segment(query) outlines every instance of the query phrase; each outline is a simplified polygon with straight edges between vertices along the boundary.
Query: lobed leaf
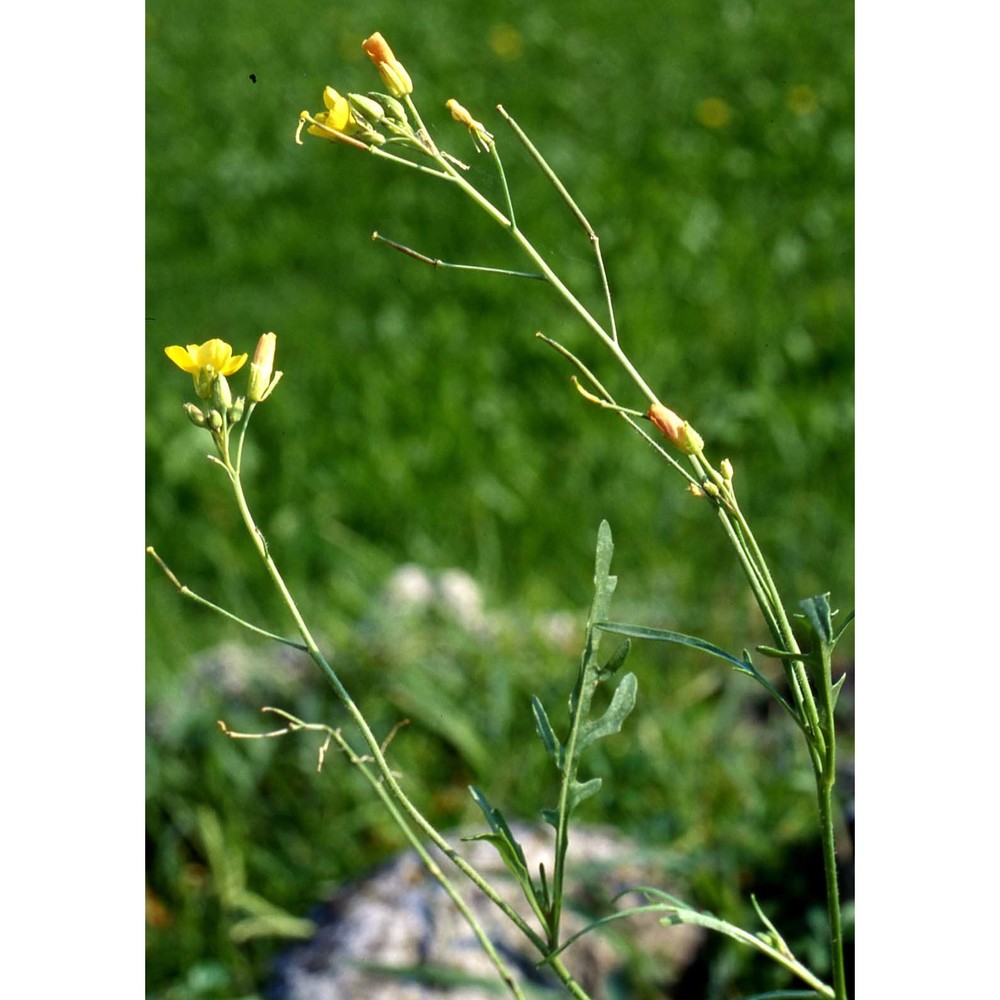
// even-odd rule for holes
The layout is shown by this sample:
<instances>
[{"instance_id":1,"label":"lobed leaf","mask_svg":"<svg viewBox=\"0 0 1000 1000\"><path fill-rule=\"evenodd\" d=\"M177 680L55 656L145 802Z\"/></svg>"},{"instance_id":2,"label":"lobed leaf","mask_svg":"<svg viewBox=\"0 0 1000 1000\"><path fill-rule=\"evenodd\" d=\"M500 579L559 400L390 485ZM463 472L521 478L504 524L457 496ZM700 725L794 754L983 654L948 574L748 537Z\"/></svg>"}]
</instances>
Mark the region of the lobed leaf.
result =
<instances>
[{"instance_id":1,"label":"lobed leaf","mask_svg":"<svg viewBox=\"0 0 1000 1000\"><path fill-rule=\"evenodd\" d=\"M616 689L609 706L600 719L587 721L582 728L577 743L578 754L600 738L619 732L625 719L631 712L635 706L637 691L637 680L635 674L630 672L624 676Z\"/></svg>"},{"instance_id":2,"label":"lobed leaf","mask_svg":"<svg viewBox=\"0 0 1000 1000\"><path fill-rule=\"evenodd\" d=\"M573 782L569 789L567 808L567 815L572 814L578 804L584 800L596 794L602 786L602 778L594 778L582 783L577 781Z\"/></svg>"}]
</instances>

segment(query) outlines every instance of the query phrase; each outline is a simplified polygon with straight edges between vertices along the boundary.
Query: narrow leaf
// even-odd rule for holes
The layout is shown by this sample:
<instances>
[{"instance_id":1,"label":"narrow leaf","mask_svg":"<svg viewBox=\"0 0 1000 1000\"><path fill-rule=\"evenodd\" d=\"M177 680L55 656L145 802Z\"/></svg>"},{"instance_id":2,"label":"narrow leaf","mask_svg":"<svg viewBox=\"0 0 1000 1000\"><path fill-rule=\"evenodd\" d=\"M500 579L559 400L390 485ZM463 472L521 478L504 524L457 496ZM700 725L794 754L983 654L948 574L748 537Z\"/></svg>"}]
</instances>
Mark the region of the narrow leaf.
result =
<instances>
[{"instance_id":1,"label":"narrow leaf","mask_svg":"<svg viewBox=\"0 0 1000 1000\"><path fill-rule=\"evenodd\" d=\"M536 726L536 730L544 745L546 750L556 764L557 768L561 771L563 767L563 752L562 747L552 728L542 703L536 696L532 696L531 704Z\"/></svg>"},{"instance_id":2,"label":"narrow leaf","mask_svg":"<svg viewBox=\"0 0 1000 1000\"><path fill-rule=\"evenodd\" d=\"M694 648L718 657L740 670L746 672L745 662L706 640L672 631L636 625L603 621L598 621L595 627L603 631L635 638L669 642Z\"/></svg>"},{"instance_id":3,"label":"narrow leaf","mask_svg":"<svg viewBox=\"0 0 1000 1000\"><path fill-rule=\"evenodd\" d=\"M848 613L843 623L837 632L833 640L833 644L836 644L840 639L848 627L853 623L855 616L855 612L852 608L852 611Z\"/></svg>"},{"instance_id":4,"label":"narrow leaf","mask_svg":"<svg viewBox=\"0 0 1000 1000\"><path fill-rule=\"evenodd\" d=\"M501 812L490 804L483 793L474 786L470 786L470 792L483 813L493 833L486 834L468 839L486 839L495 845L511 872L520 879L519 873L527 874L528 870L523 852ZM502 849L500 844L496 838L505 845L506 849Z\"/></svg>"},{"instance_id":5,"label":"narrow leaf","mask_svg":"<svg viewBox=\"0 0 1000 1000\"><path fill-rule=\"evenodd\" d=\"M631 712L635 706L637 690L637 682L635 674L627 673L620 682L607 709L600 719L588 721L582 728L577 744L578 754L597 740L620 731L625 719Z\"/></svg>"},{"instance_id":6,"label":"narrow leaf","mask_svg":"<svg viewBox=\"0 0 1000 1000\"><path fill-rule=\"evenodd\" d=\"M630 639L625 639L618 647L603 667L599 668L598 673L599 680L603 680L613 675L624 663L630 651L631 643Z\"/></svg>"},{"instance_id":7,"label":"narrow leaf","mask_svg":"<svg viewBox=\"0 0 1000 1000\"><path fill-rule=\"evenodd\" d=\"M541 894L541 900L543 908L547 912L550 908L551 902L549 888L544 862L539 862L539 874Z\"/></svg>"},{"instance_id":8,"label":"narrow leaf","mask_svg":"<svg viewBox=\"0 0 1000 1000\"><path fill-rule=\"evenodd\" d=\"M817 658L811 653L807 653L799 652L795 653L764 645L756 645L756 650L763 655L783 661L813 663L817 662Z\"/></svg>"},{"instance_id":9,"label":"narrow leaf","mask_svg":"<svg viewBox=\"0 0 1000 1000\"><path fill-rule=\"evenodd\" d=\"M831 690L832 694L832 705L835 707L839 698L840 692L846 679L847 674L843 674L832 686Z\"/></svg>"}]
</instances>

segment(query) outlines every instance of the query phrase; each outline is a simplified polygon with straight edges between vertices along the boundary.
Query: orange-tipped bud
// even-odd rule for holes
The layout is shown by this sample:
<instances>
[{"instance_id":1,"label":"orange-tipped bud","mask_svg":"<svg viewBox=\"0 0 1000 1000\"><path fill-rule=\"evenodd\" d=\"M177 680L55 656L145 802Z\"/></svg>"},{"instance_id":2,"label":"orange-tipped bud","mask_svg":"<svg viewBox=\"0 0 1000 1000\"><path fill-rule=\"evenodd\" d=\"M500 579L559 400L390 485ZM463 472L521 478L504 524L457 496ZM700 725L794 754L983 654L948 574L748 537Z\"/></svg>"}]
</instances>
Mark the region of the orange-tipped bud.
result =
<instances>
[{"instance_id":1,"label":"orange-tipped bud","mask_svg":"<svg viewBox=\"0 0 1000 1000\"><path fill-rule=\"evenodd\" d=\"M677 447L686 454L693 454L702 449L704 442L698 433L685 421L674 412L662 404L654 403L650 407L646 415L662 434Z\"/></svg>"},{"instance_id":2,"label":"orange-tipped bud","mask_svg":"<svg viewBox=\"0 0 1000 1000\"><path fill-rule=\"evenodd\" d=\"M396 58L380 32L376 32L363 42L363 48L376 66L383 81L391 95L398 98L413 93L413 88L412 82L406 70Z\"/></svg>"}]
</instances>

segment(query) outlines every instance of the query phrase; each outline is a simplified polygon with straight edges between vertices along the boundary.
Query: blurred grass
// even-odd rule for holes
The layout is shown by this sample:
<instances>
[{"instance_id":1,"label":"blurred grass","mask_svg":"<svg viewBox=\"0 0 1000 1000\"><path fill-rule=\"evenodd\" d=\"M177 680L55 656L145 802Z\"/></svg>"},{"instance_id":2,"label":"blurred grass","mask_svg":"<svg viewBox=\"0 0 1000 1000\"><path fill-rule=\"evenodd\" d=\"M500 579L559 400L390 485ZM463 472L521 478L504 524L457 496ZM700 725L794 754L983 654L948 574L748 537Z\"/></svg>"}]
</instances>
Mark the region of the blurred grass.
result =
<instances>
[{"instance_id":1,"label":"blurred grass","mask_svg":"<svg viewBox=\"0 0 1000 1000\"><path fill-rule=\"evenodd\" d=\"M531 4L365 3L176 2L147 4L147 407L148 539L189 586L247 617L281 630L289 627L255 560L203 439L180 412L191 386L163 357L163 346L221 337L248 351L262 330L277 330L283 386L255 417L246 462L250 498L288 582L383 733L403 715L414 720L393 746L418 801L442 824L475 819L463 787L473 780L513 814L534 815L553 788L526 706L534 692L554 708L565 703L578 654L554 647L522 624L547 611L586 611L597 523L607 517L616 537L617 617L701 634L734 650L763 639L723 539L708 514L619 422L578 400L565 363L532 336L539 329L575 349L625 403L639 404L596 343L542 284L429 270L367 240L373 229L443 260L522 267L505 239L453 191L342 148L291 141L300 108L318 109L323 85L361 91L378 85L359 41L380 29L409 69L426 123L472 166L477 183L498 197L496 182L442 106L455 96L499 136L521 225L596 312L601 304L587 243L492 110L498 101L528 130L598 229L612 282L622 340L649 382L703 433L713 457L733 459L744 506L788 602L826 589L844 611L853 606L853 11L848 4L718 2ZM196 817L205 805L219 817L229 851L243 858L250 889L301 915L323 886L363 870L399 846L399 838L336 759L317 780L313 745L304 738L250 744L225 741L214 719L259 729L258 707L272 698L301 715L333 722L341 718L316 676L294 673L226 686L191 658L239 630L181 602L151 565L148 579L149 867L148 995L172 1000L253 994L278 943L230 941ZM813 833L804 760L782 720L770 717L744 681L690 657L642 646L629 662L640 678L639 712L589 763L606 785L584 814L681 852L697 903L737 917L746 894L775 873ZM506 625L484 642L441 620L396 625L379 612L379 590L392 567L407 562L471 572ZM474 741L434 722L433 699L445 696L487 740L491 758L524 764L486 773ZM705 997L768 984L767 973L726 951Z\"/></svg>"}]
</instances>

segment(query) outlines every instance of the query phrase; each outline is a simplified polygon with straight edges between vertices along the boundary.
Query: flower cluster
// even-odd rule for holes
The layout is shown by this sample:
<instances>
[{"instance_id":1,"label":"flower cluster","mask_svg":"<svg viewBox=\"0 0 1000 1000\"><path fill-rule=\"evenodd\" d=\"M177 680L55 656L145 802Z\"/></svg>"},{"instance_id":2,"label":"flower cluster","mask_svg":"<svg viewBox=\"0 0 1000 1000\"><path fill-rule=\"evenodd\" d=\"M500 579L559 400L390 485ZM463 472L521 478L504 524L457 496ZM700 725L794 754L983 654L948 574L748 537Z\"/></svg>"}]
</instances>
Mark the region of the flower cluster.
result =
<instances>
[{"instance_id":1,"label":"flower cluster","mask_svg":"<svg viewBox=\"0 0 1000 1000\"><path fill-rule=\"evenodd\" d=\"M205 427L216 434L224 434L227 427L239 422L242 418L248 401L252 406L267 399L282 376L281 371L275 372L273 368L277 334L269 332L260 336L251 364L247 393L234 398L227 377L239 371L247 361L249 354L234 355L231 345L218 338L209 340L200 345L172 346L165 348L165 355L182 370L192 375L196 394L200 399L211 402L205 410L192 403L185 404L185 409L190 419L196 426Z\"/></svg>"},{"instance_id":2,"label":"flower cluster","mask_svg":"<svg viewBox=\"0 0 1000 1000\"><path fill-rule=\"evenodd\" d=\"M376 32L362 42L362 47L377 69L387 93L371 92L365 95L349 93L345 96L329 85L323 91L324 110L314 114L305 109L300 113L295 142L301 144L301 132L364 149L375 151L387 143L394 142L424 155L439 156L438 151L428 137L410 100L414 87L409 73L396 57L381 33ZM453 99L445 103L453 117L467 127L478 151L490 151L495 137L459 103ZM407 106L415 115L418 128L411 127L407 113ZM448 154L441 154L450 164L464 166Z\"/></svg>"},{"instance_id":3,"label":"flower cluster","mask_svg":"<svg viewBox=\"0 0 1000 1000\"><path fill-rule=\"evenodd\" d=\"M405 69L397 59L381 34L377 32L363 42L363 48L372 60L389 92L362 94L349 93L345 96L330 85L324 89L323 100L326 110L313 115L307 110L301 111L296 141L301 142L299 135L304 126L309 134L363 148L379 147L392 138L422 147L410 125L405 107L397 98L407 98L413 91L412 81ZM381 126L389 135L378 130Z\"/></svg>"}]
</instances>

